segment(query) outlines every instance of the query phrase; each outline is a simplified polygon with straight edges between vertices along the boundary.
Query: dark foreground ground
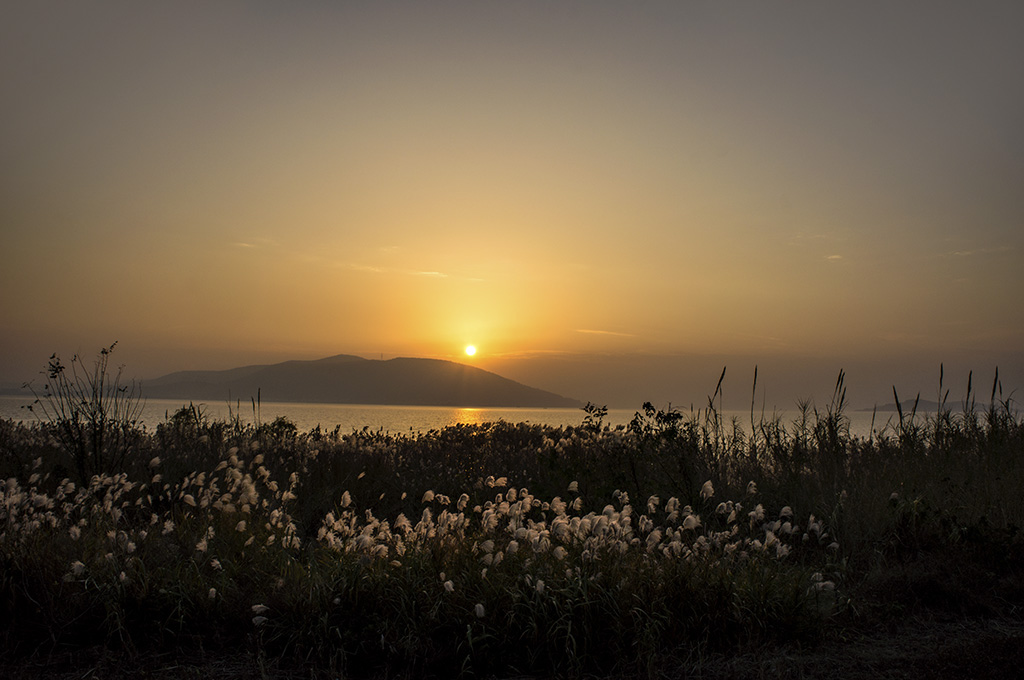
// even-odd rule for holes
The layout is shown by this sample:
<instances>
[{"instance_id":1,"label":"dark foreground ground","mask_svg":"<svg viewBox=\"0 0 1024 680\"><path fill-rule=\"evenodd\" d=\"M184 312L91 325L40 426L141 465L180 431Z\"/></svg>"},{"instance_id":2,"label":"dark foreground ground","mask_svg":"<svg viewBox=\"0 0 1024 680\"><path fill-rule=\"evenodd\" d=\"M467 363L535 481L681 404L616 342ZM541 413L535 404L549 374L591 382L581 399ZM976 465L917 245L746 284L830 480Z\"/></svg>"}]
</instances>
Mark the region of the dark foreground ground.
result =
<instances>
[{"instance_id":1,"label":"dark foreground ground","mask_svg":"<svg viewBox=\"0 0 1024 680\"><path fill-rule=\"evenodd\" d=\"M718 655L700 659L680 660L679 667L625 676L584 676L596 680L626 680L629 676L669 680L688 678L711 680L775 678L791 680L819 678L845 678L856 680L929 678L995 680L1020 677L1024 671L1024 617L995 619L911 619L890 629L845 634L847 638L826 640L812 649L780 648L764 649L733 656ZM113 653L103 648L93 648L16 662L0 670L0 677L16 680L98 680L220 678L231 680L289 680L344 677L314 668L282 669L271 660L256 658L248 653L205 653L201 650L131 655ZM512 676L500 680L539 680L538 676Z\"/></svg>"},{"instance_id":2,"label":"dark foreground ground","mask_svg":"<svg viewBox=\"0 0 1024 680\"><path fill-rule=\"evenodd\" d=\"M716 413L695 421L645 405L627 431L601 428L600 409L591 409L579 429L499 423L400 437L368 432L300 433L286 420L258 426L208 422L197 408L183 409L154 433L135 432L135 452L118 475L66 477L89 458L71 459L55 425L27 428L0 420L0 520L0 680L169 678L405 680L454 677L519 680L563 677L598 680L707 678L1024 678L1024 422L1009 406L954 416L943 410L925 421L901 415L897 428L867 440L850 437L844 423L841 373L833 405L786 430L778 421L763 423L752 436L727 435ZM526 514L545 523L567 515L566 492L577 494L572 513L600 513L615 530L586 530L561 546L511 547ZM651 557L672 531L673 546L720 551L721 559L686 561ZM590 547L609 552L598 572L582 579ZM646 524L624 513L629 498L646 499ZM422 517L394 531L376 518ZM780 519L806 517L803 537ZM562 573L575 590L554 588ZM249 517L236 522L236 500ZM515 556L497 562L495 547Z\"/></svg>"}]
</instances>

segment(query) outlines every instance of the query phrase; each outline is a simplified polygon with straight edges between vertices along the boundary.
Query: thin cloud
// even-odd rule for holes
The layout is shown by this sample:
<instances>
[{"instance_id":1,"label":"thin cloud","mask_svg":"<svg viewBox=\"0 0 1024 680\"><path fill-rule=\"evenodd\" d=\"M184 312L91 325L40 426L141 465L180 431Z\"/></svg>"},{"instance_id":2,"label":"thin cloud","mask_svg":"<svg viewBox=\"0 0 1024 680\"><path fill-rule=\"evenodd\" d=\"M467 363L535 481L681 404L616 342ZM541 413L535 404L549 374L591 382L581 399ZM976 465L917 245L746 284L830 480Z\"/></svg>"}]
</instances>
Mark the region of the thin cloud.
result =
<instances>
[{"instance_id":1,"label":"thin cloud","mask_svg":"<svg viewBox=\"0 0 1024 680\"><path fill-rule=\"evenodd\" d=\"M627 333L590 329L576 329L576 332L580 333L589 334L622 337L636 337L636 335Z\"/></svg>"},{"instance_id":2,"label":"thin cloud","mask_svg":"<svg viewBox=\"0 0 1024 680\"><path fill-rule=\"evenodd\" d=\"M829 255L824 258L828 261L838 261L844 259L842 255L836 254L831 254L833 255Z\"/></svg>"},{"instance_id":3,"label":"thin cloud","mask_svg":"<svg viewBox=\"0 0 1024 680\"><path fill-rule=\"evenodd\" d=\"M403 276L409 276L424 277L436 279L448 279L464 281L480 282L486 280L478 277L462 277L453 275L443 272L431 270L417 270L401 269L348 262L337 265L351 270L376 274L393 274Z\"/></svg>"},{"instance_id":4,"label":"thin cloud","mask_svg":"<svg viewBox=\"0 0 1024 680\"><path fill-rule=\"evenodd\" d=\"M1001 246L997 247L980 248L971 250L964 250L954 251L947 253L948 256L957 257L966 257L992 254L1009 252L1013 250L1013 248L1009 246Z\"/></svg>"},{"instance_id":5,"label":"thin cloud","mask_svg":"<svg viewBox=\"0 0 1024 680\"><path fill-rule=\"evenodd\" d=\"M273 239L265 237L260 237L256 236L252 241L237 241L231 243L231 246L249 249L255 249L269 247L276 248L281 247L279 243Z\"/></svg>"},{"instance_id":6,"label":"thin cloud","mask_svg":"<svg viewBox=\"0 0 1024 680\"><path fill-rule=\"evenodd\" d=\"M799 232L789 235L787 245L804 248L807 247L820 247L824 241L846 241L845 237L841 234L821 232L812 233L804 232Z\"/></svg>"},{"instance_id":7,"label":"thin cloud","mask_svg":"<svg viewBox=\"0 0 1024 680\"><path fill-rule=\"evenodd\" d=\"M388 270L374 266L355 263L344 263L340 266L357 271L380 274L381 273L387 273Z\"/></svg>"},{"instance_id":8,"label":"thin cloud","mask_svg":"<svg viewBox=\"0 0 1024 680\"><path fill-rule=\"evenodd\" d=\"M522 350L506 352L488 353L488 358L497 359L525 359L541 357L560 356L574 356L577 354L566 350L554 349L530 349L528 350Z\"/></svg>"},{"instance_id":9,"label":"thin cloud","mask_svg":"<svg viewBox=\"0 0 1024 680\"><path fill-rule=\"evenodd\" d=\"M773 345L777 347L791 347L792 343L785 339L778 337L745 333L739 333L736 335L752 340Z\"/></svg>"}]
</instances>

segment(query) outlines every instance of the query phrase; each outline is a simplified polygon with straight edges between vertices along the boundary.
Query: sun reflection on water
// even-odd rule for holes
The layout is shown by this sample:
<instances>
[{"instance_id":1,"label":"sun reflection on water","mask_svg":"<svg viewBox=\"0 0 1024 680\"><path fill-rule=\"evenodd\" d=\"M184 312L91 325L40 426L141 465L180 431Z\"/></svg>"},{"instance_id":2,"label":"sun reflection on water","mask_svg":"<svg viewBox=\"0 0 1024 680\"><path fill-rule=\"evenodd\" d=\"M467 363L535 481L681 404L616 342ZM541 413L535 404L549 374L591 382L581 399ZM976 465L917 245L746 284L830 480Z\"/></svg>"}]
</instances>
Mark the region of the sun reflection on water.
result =
<instances>
[{"instance_id":1,"label":"sun reflection on water","mask_svg":"<svg viewBox=\"0 0 1024 680\"><path fill-rule=\"evenodd\" d=\"M451 418L451 425L473 425L481 423L485 421L484 414L482 410L478 408L457 408L453 410Z\"/></svg>"}]
</instances>

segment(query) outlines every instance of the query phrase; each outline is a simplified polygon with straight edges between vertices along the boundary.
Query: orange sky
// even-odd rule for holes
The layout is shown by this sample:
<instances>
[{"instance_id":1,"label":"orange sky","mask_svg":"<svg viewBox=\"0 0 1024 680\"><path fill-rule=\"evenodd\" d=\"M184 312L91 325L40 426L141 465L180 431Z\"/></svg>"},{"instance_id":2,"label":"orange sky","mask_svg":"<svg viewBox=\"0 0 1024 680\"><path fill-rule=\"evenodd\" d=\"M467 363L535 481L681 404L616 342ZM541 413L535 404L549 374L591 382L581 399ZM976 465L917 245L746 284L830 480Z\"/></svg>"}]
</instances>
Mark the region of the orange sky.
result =
<instances>
[{"instance_id":1,"label":"orange sky","mask_svg":"<svg viewBox=\"0 0 1024 680\"><path fill-rule=\"evenodd\" d=\"M208 368L336 354L428 356L463 360L468 342L480 348L473 363L577 398L631 402L639 393L686 403L711 390L722 363L778 365L778 400L830 388L838 368L857 366L865 400L881 399L904 370L908 390L933 389L939 361L1022 380L1024 196L1024 43L1024 5L997 1L937 7L935 3L657 3L633 9L614 3L219 3L6 4L0 11L0 230L0 385L31 378L52 351L91 353L115 340L130 371L145 378L184 368ZM592 375L616 376L603 388Z\"/></svg>"}]
</instances>

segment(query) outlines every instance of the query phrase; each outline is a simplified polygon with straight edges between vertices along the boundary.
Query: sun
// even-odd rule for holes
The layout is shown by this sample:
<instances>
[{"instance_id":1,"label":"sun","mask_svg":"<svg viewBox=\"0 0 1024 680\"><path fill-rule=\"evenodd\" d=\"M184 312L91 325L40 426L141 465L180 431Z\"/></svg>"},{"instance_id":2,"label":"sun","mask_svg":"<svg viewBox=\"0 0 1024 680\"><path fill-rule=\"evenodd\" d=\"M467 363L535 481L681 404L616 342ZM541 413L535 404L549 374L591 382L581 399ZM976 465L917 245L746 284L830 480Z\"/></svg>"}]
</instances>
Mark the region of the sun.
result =
<instances>
[{"instance_id":1,"label":"sun","mask_svg":"<svg viewBox=\"0 0 1024 680\"><path fill-rule=\"evenodd\" d=\"M465 354L468 356L473 356L476 354L477 350L475 346L473 345L467 345L465 348Z\"/></svg>"}]
</instances>

